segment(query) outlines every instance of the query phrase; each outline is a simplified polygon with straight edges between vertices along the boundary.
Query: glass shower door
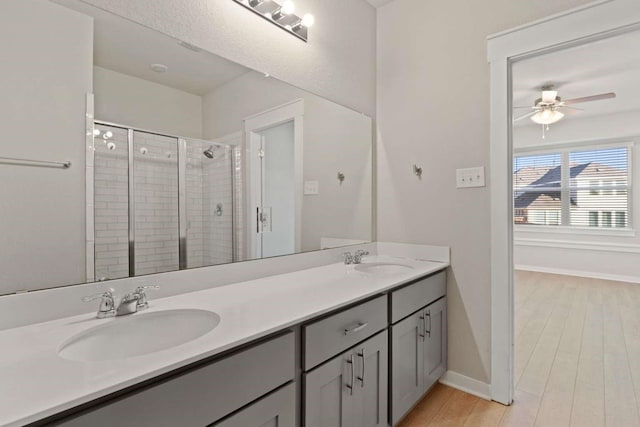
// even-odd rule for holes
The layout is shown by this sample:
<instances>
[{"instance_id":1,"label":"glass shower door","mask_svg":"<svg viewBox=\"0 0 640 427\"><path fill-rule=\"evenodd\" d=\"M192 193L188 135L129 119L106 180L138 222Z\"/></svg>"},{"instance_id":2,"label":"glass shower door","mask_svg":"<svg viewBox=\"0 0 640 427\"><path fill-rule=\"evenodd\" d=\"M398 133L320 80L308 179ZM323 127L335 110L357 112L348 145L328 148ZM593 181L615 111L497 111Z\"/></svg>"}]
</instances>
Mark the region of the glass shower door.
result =
<instances>
[{"instance_id":1,"label":"glass shower door","mask_svg":"<svg viewBox=\"0 0 640 427\"><path fill-rule=\"evenodd\" d=\"M130 145L130 168L133 172L133 178L129 183L133 201L130 206L130 226L129 233L130 251L134 254L130 259L130 275L135 276L178 270L180 261L179 232L178 139L160 135L138 131L129 130L133 141Z\"/></svg>"}]
</instances>

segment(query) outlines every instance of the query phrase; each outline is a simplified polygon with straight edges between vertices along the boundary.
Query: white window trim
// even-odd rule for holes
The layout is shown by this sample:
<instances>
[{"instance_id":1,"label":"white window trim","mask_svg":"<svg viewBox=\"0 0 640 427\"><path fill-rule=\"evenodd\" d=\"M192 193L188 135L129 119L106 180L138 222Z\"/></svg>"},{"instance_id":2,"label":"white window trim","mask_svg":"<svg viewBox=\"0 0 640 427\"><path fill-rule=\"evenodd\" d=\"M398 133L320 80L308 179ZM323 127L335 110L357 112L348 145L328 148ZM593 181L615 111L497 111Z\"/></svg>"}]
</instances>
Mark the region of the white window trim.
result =
<instances>
[{"instance_id":1,"label":"white window trim","mask_svg":"<svg viewBox=\"0 0 640 427\"><path fill-rule=\"evenodd\" d=\"M597 227L558 226L532 225L515 225L514 227L514 233L544 233L551 234L555 233L560 234L584 235L610 236L615 237L636 237L636 232L635 228Z\"/></svg>"}]
</instances>

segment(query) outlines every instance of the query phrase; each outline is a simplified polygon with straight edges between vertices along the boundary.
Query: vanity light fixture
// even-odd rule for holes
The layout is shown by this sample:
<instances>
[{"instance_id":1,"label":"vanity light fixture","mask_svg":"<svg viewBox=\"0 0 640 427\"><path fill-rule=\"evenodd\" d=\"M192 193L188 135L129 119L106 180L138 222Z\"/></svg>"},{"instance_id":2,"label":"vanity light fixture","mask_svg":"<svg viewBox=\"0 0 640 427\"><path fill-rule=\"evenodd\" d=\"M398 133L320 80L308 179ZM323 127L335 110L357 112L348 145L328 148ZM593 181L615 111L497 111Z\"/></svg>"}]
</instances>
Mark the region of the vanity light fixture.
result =
<instances>
[{"instance_id":1,"label":"vanity light fixture","mask_svg":"<svg viewBox=\"0 0 640 427\"><path fill-rule=\"evenodd\" d=\"M308 13L300 17L294 14L295 6L293 0L285 0L280 4L273 0L234 0L234 1L264 18L284 30L306 42L308 38L308 28L312 26L315 22L314 16Z\"/></svg>"}]
</instances>

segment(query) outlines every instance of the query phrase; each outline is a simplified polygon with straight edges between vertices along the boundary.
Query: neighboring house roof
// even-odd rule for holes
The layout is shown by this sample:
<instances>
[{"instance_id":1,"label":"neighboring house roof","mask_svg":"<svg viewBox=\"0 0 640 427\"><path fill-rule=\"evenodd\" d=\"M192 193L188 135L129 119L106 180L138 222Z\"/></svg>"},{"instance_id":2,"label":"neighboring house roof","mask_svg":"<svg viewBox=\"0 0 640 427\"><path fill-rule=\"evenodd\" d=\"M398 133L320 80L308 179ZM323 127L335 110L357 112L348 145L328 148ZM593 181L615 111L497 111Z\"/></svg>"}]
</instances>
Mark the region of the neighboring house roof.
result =
<instances>
[{"instance_id":1,"label":"neighboring house roof","mask_svg":"<svg viewBox=\"0 0 640 427\"><path fill-rule=\"evenodd\" d=\"M561 187L561 166L548 166L536 167L529 166L518 169L514 174L514 186L515 192L514 209L561 209L560 191L553 190ZM626 171L599 163L591 162L580 164L575 164L570 166L570 180L579 178L590 179L602 179L618 177L626 177ZM571 194L571 205L577 206L575 194ZM536 188L541 189L536 192Z\"/></svg>"}]
</instances>

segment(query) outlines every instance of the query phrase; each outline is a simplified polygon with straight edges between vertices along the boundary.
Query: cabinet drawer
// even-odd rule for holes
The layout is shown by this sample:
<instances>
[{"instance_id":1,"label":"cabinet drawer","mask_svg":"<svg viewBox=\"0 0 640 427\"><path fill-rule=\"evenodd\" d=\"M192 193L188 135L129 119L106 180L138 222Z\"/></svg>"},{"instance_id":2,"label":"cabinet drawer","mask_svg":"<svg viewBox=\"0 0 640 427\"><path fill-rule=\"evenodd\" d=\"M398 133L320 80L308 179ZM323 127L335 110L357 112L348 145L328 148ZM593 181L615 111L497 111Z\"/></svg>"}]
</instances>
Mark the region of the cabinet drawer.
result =
<instances>
[{"instance_id":1,"label":"cabinet drawer","mask_svg":"<svg viewBox=\"0 0 640 427\"><path fill-rule=\"evenodd\" d=\"M266 426L279 427L295 427L296 423L296 404L295 383L290 383L229 417L213 425L212 427L262 427Z\"/></svg>"},{"instance_id":2,"label":"cabinet drawer","mask_svg":"<svg viewBox=\"0 0 640 427\"><path fill-rule=\"evenodd\" d=\"M295 365L294 334L292 332L230 355L222 359L171 378L162 383L142 389L71 418L55 424L67 427L76 426L109 427L115 425L122 427L145 427L206 426L257 399L294 378Z\"/></svg>"},{"instance_id":3,"label":"cabinet drawer","mask_svg":"<svg viewBox=\"0 0 640 427\"><path fill-rule=\"evenodd\" d=\"M332 357L381 330L387 326L387 296L382 296L375 299L348 309L313 323L303 326L305 344L304 349L304 369L308 370Z\"/></svg>"},{"instance_id":4,"label":"cabinet drawer","mask_svg":"<svg viewBox=\"0 0 640 427\"><path fill-rule=\"evenodd\" d=\"M440 272L411 284L391 293L391 322L394 323L413 313L436 300L446 294L446 271Z\"/></svg>"}]
</instances>

